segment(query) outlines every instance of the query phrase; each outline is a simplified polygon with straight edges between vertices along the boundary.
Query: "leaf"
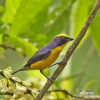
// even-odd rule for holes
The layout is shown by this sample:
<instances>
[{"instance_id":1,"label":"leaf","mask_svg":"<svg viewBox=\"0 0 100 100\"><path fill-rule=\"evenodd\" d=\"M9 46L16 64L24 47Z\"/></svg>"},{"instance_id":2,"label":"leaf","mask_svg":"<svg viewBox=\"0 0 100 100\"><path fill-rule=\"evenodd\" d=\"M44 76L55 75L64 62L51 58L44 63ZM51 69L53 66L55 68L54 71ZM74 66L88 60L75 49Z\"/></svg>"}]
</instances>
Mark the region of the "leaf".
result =
<instances>
[{"instance_id":1,"label":"leaf","mask_svg":"<svg viewBox=\"0 0 100 100\"><path fill-rule=\"evenodd\" d=\"M4 7L2 6L0 6L0 13L4 12Z\"/></svg>"},{"instance_id":2,"label":"leaf","mask_svg":"<svg viewBox=\"0 0 100 100\"><path fill-rule=\"evenodd\" d=\"M6 23L10 23L11 24L14 19L15 15L16 17L17 11L19 8L21 4L22 0L6 0L5 5L6 9L5 7L5 11L3 15L2 20Z\"/></svg>"},{"instance_id":3,"label":"leaf","mask_svg":"<svg viewBox=\"0 0 100 100\"><path fill-rule=\"evenodd\" d=\"M6 23L5 25L1 19L0 20L0 34L5 33L6 29Z\"/></svg>"},{"instance_id":4,"label":"leaf","mask_svg":"<svg viewBox=\"0 0 100 100\"><path fill-rule=\"evenodd\" d=\"M0 34L0 43L2 43L3 34Z\"/></svg>"},{"instance_id":5,"label":"leaf","mask_svg":"<svg viewBox=\"0 0 100 100\"><path fill-rule=\"evenodd\" d=\"M76 0L74 4L73 5L70 16L70 28L69 32L72 37L75 38L76 38L76 37L79 33L86 20L88 17L89 13L89 9L91 6L91 1L81 0ZM81 44L85 41L89 34L89 30L88 28L87 34L83 39L82 43Z\"/></svg>"},{"instance_id":6,"label":"leaf","mask_svg":"<svg viewBox=\"0 0 100 100\"><path fill-rule=\"evenodd\" d=\"M99 26L100 22L99 24L100 16L100 11L98 11L90 27L91 29L91 34L93 42L97 49L99 54L100 54L100 33L99 28L100 30L100 24Z\"/></svg>"},{"instance_id":7,"label":"leaf","mask_svg":"<svg viewBox=\"0 0 100 100\"><path fill-rule=\"evenodd\" d=\"M37 48L32 44L28 42L27 42L21 38L19 37L10 37L9 40L13 46L14 45L16 47L17 47L21 48L24 52L26 54L30 57L31 56L37 51Z\"/></svg>"},{"instance_id":8,"label":"leaf","mask_svg":"<svg viewBox=\"0 0 100 100\"><path fill-rule=\"evenodd\" d=\"M19 4L18 8L16 8L15 8L15 10L18 9L17 10L16 15L13 10L12 13L12 14L9 15L13 18L10 20L13 20L10 32L11 37L12 36L17 35L22 33L20 32L24 32L22 31L27 30L28 27L31 22L32 21L36 21L36 17L40 11L41 12L44 8L46 8L50 2L50 0L28 0L30 1L26 0L22 0L22 3L20 0L20 6ZM8 9L10 9L10 5L12 5L12 4L11 0L10 3L6 3L8 4L7 8L8 6ZM12 9L14 9L14 6L13 8L12 6ZM15 3L17 2L12 2ZM9 11L8 12L9 14Z\"/></svg>"},{"instance_id":9,"label":"leaf","mask_svg":"<svg viewBox=\"0 0 100 100\"><path fill-rule=\"evenodd\" d=\"M49 26L48 26L45 32L45 35L46 33L49 38L49 41L58 34L62 33L62 32L64 29L65 26L67 29L66 25L68 24L68 20L69 10L68 13L66 9L61 15L62 16L60 16L55 20L51 20L55 22L51 25ZM66 33L66 32L65 31L65 33ZM51 36L51 34L52 34L52 35Z\"/></svg>"},{"instance_id":10,"label":"leaf","mask_svg":"<svg viewBox=\"0 0 100 100\"><path fill-rule=\"evenodd\" d=\"M72 2L73 0L56 0L52 1L52 2L50 6L48 11L46 8L41 14L40 12L38 17L37 15L37 19L34 23L33 21L31 27L32 32L34 32L34 34L37 33L35 34L39 33L37 34L41 33L47 35L48 39L47 42L50 42L53 37L58 34L62 33L62 31L66 33L67 33L68 25L69 14L71 6L73 2Z\"/></svg>"},{"instance_id":11,"label":"leaf","mask_svg":"<svg viewBox=\"0 0 100 100\"><path fill-rule=\"evenodd\" d=\"M29 39L30 42L35 43L38 48L40 48L40 47L45 45L47 41L47 38L45 34L36 34L38 35L33 34Z\"/></svg>"},{"instance_id":12,"label":"leaf","mask_svg":"<svg viewBox=\"0 0 100 100\"><path fill-rule=\"evenodd\" d=\"M63 0L59 6L57 4L55 8L54 6L54 8L49 14L49 16L47 22L45 26L46 26L45 35L46 33L49 38L50 41L55 35L62 33L67 33L68 35L68 31L69 27L68 28L69 22L69 18L70 12L73 2L73 0L69 0L71 1L67 0L63 1L65 0Z\"/></svg>"},{"instance_id":13,"label":"leaf","mask_svg":"<svg viewBox=\"0 0 100 100\"><path fill-rule=\"evenodd\" d=\"M98 93L100 96L100 87L98 87Z\"/></svg>"},{"instance_id":14,"label":"leaf","mask_svg":"<svg viewBox=\"0 0 100 100\"><path fill-rule=\"evenodd\" d=\"M91 80L87 82L84 87L85 90L89 89L90 87L96 83L96 80Z\"/></svg>"}]
</instances>

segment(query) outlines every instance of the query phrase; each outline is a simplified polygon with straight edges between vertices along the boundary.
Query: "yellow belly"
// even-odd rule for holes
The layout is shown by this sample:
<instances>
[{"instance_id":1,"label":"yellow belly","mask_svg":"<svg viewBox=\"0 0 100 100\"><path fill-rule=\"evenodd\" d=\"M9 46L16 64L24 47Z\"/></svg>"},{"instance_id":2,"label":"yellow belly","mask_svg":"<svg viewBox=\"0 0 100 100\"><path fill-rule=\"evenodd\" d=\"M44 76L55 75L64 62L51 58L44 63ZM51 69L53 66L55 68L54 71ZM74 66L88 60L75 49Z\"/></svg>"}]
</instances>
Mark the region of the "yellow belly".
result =
<instances>
[{"instance_id":1,"label":"yellow belly","mask_svg":"<svg viewBox=\"0 0 100 100\"><path fill-rule=\"evenodd\" d=\"M51 64L55 62L55 61L58 57L65 45L65 44L61 46L56 47L58 48L52 49L50 54L47 58L40 61L34 62L36 63L31 64L29 68L26 69L29 70L37 70L35 69L39 70L43 70L50 66Z\"/></svg>"}]
</instances>

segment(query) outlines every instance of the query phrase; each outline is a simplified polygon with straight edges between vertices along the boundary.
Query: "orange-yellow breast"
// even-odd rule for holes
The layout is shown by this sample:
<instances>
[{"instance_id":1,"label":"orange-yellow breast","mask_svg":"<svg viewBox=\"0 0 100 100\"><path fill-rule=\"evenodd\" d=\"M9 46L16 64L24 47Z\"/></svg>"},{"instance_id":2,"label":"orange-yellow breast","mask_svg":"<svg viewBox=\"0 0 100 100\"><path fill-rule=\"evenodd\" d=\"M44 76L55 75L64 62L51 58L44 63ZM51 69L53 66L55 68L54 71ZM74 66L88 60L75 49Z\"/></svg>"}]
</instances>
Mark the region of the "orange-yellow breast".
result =
<instances>
[{"instance_id":1,"label":"orange-yellow breast","mask_svg":"<svg viewBox=\"0 0 100 100\"><path fill-rule=\"evenodd\" d=\"M39 70L43 70L48 67L53 63L55 62L55 61L58 57L62 50L66 44L61 45L63 46L59 46L53 49L52 49L50 54L47 58L36 62L32 64L31 64L29 68L26 69L28 70L37 70L35 69Z\"/></svg>"}]
</instances>

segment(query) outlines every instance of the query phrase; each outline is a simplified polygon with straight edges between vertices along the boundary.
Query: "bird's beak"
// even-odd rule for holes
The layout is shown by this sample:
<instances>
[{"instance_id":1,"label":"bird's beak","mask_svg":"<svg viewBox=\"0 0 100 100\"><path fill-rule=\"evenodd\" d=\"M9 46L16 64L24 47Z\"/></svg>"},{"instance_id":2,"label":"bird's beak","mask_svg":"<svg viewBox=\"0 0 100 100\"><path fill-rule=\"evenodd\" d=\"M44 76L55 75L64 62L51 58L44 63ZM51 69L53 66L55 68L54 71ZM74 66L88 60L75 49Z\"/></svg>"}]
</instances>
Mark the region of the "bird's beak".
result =
<instances>
[{"instance_id":1,"label":"bird's beak","mask_svg":"<svg viewBox=\"0 0 100 100\"><path fill-rule=\"evenodd\" d=\"M75 40L73 38L69 38L68 41L70 41Z\"/></svg>"}]
</instances>

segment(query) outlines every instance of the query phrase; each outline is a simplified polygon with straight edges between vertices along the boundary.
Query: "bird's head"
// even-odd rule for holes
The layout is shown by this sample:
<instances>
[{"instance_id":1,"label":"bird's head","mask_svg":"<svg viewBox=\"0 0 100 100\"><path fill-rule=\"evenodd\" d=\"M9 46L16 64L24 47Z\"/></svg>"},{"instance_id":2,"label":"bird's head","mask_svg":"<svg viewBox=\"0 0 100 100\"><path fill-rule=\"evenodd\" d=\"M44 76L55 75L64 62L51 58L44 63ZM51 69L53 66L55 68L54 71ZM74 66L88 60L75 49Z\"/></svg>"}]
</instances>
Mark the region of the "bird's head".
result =
<instances>
[{"instance_id":1,"label":"bird's head","mask_svg":"<svg viewBox=\"0 0 100 100\"><path fill-rule=\"evenodd\" d=\"M59 34L55 37L54 38L54 42L58 44L60 47L60 45L68 43L70 41L74 40L74 39L69 37L68 35L64 34Z\"/></svg>"}]
</instances>

